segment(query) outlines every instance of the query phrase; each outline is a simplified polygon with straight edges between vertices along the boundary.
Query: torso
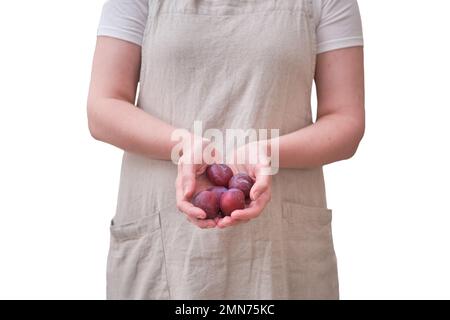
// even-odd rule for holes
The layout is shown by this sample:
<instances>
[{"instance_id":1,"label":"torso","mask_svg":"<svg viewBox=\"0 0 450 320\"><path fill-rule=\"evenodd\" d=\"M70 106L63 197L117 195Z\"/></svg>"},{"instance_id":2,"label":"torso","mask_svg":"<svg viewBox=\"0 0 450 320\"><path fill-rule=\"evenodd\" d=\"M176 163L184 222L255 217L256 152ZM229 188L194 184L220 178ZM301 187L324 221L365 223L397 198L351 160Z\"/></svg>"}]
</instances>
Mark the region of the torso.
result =
<instances>
[{"instance_id":1,"label":"torso","mask_svg":"<svg viewBox=\"0 0 450 320\"><path fill-rule=\"evenodd\" d=\"M273 179L273 199L260 217L246 224L222 230L201 230L190 224L175 206L174 184L177 167L170 162L147 159L137 155L124 153L118 208L112 228L111 248L108 263L108 298L232 299L267 299L338 298L336 262L331 235L331 212L327 210L322 168L306 170L281 170ZM311 0L256 1L210 0L160 1L151 1L144 42L139 107L174 126L191 129L194 120L201 120L205 128L280 129L280 134L286 134L312 124L310 101L316 54L315 32Z\"/></svg>"}]
</instances>

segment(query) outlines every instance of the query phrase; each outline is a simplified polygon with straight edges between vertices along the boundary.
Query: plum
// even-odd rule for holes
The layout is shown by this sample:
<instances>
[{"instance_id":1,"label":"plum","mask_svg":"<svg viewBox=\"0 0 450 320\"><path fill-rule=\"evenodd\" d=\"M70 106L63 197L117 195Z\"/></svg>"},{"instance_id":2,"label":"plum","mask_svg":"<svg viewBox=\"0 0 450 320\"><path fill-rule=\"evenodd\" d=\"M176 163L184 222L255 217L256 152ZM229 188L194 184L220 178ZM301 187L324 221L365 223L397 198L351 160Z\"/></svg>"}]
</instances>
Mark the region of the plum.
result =
<instances>
[{"instance_id":1,"label":"plum","mask_svg":"<svg viewBox=\"0 0 450 320\"><path fill-rule=\"evenodd\" d=\"M244 194L241 190L233 188L235 189L230 189L222 194L220 200L220 208L222 212L225 216L230 216L233 211L246 208L245 207L245 196Z\"/></svg>"},{"instance_id":2,"label":"plum","mask_svg":"<svg viewBox=\"0 0 450 320\"><path fill-rule=\"evenodd\" d=\"M216 186L215 187L211 187L206 190L215 193L217 200L218 205L219 205L221 196L224 192L228 191L228 189L224 187L220 187Z\"/></svg>"},{"instance_id":3,"label":"plum","mask_svg":"<svg viewBox=\"0 0 450 320\"><path fill-rule=\"evenodd\" d=\"M239 173L235 175L230 179L228 187L231 189L233 188L241 190L244 194L246 198L248 198L250 193L250 191L254 183L253 179L247 174L245 173Z\"/></svg>"},{"instance_id":4,"label":"plum","mask_svg":"<svg viewBox=\"0 0 450 320\"><path fill-rule=\"evenodd\" d=\"M206 219L213 219L217 217L219 213L219 205L217 200L216 193L211 191L202 191L194 196L193 201L192 200L193 205L205 211L206 215Z\"/></svg>"},{"instance_id":5,"label":"plum","mask_svg":"<svg viewBox=\"0 0 450 320\"><path fill-rule=\"evenodd\" d=\"M233 170L232 172L231 168L224 164L213 164L208 167L206 173L208 177L208 178L211 182L212 183L217 186L227 187L229 183L229 182L233 175Z\"/></svg>"}]
</instances>

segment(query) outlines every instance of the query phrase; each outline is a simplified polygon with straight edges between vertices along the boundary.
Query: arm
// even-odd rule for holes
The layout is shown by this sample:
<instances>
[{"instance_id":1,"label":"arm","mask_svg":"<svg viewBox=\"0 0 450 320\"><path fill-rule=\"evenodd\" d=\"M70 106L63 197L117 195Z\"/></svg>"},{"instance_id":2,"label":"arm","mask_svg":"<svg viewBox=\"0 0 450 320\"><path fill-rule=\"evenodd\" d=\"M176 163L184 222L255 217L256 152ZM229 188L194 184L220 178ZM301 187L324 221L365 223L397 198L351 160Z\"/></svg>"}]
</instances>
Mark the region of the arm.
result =
<instances>
[{"instance_id":1,"label":"arm","mask_svg":"<svg viewBox=\"0 0 450 320\"><path fill-rule=\"evenodd\" d=\"M302 168L315 167L349 158L354 154L364 133L364 87L363 50L360 46L354 48L331 51L319 55L317 64L316 79L318 102L318 119L315 124L283 136L279 137L280 167L289 168ZM256 181L251 191L252 201L250 207L243 210L237 210L229 217L222 219L218 222L218 227L228 227L258 217L271 199L271 185L270 176L257 175L258 168L264 167L263 161L258 164L245 166L249 173L256 177ZM247 154L252 150L248 145L235 151ZM264 153L261 158L260 154L255 159L264 159Z\"/></svg>"},{"instance_id":2,"label":"arm","mask_svg":"<svg viewBox=\"0 0 450 320\"><path fill-rule=\"evenodd\" d=\"M88 120L90 132L95 139L109 143L127 151L162 160L170 160L172 149L178 142L170 139L175 128L138 108L134 104L140 72L141 48L137 45L113 38L99 36L94 58L91 83L88 101ZM177 203L181 211L185 212L191 222L202 228L214 227L216 222L208 220L198 220L206 216L204 212L191 204L188 199L200 184L196 186L195 179L197 171L201 171L203 166L188 164L184 165L181 161L178 167L179 173L176 183ZM189 148L182 159L190 158L191 154ZM185 191L186 187L190 188L188 196Z\"/></svg>"},{"instance_id":3,"label":"arm","mask_svg":"<svg viewBox=\"0 0 450 320\"><path fill-rule=\"evenodd\" d=\"M354 155L363 136L365 128L363 48L359 47L331 51L318 55L315 80L317 89L318 110L316 123L294 132L280 137L280 167L289 168L304 168L315 167L350 158Z\"/></svg>"},{"instance_id":4,"label":"arm","mask_svg":"<svg viewBox=\"0 0 450 320\"><path fill-rule=\"evenodd\" d=\"M141 49L139 45L113 38L100 36L97 41L92 70L92 75L87 107L89 130L94 138L116 146L124 150L163 160L169 160L172 148L176 143L171 140L171 134L175 128L134 106L139 78L141 58Z\"/></svg>"}]
</instances>

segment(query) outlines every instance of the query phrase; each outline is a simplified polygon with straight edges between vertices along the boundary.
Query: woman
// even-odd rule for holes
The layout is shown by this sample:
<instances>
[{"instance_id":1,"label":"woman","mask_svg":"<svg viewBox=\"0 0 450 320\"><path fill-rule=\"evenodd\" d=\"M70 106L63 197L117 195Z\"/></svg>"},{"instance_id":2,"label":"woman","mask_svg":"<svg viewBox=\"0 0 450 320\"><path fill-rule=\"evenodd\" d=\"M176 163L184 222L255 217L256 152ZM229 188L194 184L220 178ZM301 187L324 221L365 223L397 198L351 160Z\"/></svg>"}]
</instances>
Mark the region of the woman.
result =
<instances>
[{"instance_id":1,"label":"woman","mask_svg":"<svg viewBox=\"0 0 450 320\"><path fill-rule=\"evenodd\" d=\"M322 165L353 157L364 132L364 95L362 33L357 0L267 0L249 1L227 0L110 0L104 7L97 40L88 105L89 128L94 138L114 145L124 150L118 205L111 227L111 245L108 257L107 292L108 299L337 299L339 294L336 261L331 235L331 211L327 210ZM205 164L189 165L194 148L185 147L177 167L170 161L172 149L177 142L170 137L177 128L190 129L195 120L201 120L204 128L279 129L279 173L271 177L259 173L264 163L244 164L238 168L248 171L257 180L251 192L250 208L233 212L232 216L218 220L207 220L203 211L190 203L191 198L200 188L199 177ZM317 121L313 124L310 101L313 81L316 85L318 102ZM138 83L141 87L135 107Z\"/></svg>"}]
</instances>

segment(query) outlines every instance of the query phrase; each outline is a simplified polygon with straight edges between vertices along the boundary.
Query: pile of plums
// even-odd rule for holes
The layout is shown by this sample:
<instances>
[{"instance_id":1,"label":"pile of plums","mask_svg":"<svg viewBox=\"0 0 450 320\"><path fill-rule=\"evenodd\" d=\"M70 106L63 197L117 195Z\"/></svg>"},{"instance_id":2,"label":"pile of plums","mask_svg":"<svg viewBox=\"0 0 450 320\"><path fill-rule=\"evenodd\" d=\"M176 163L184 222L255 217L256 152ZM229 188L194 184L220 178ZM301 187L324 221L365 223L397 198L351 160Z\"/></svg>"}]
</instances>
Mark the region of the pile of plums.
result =
<instances>
[{"instance_id":1,"label":"pile of plums","mask_svg":"<svg viewBox=\"0 0 450 320\"><path fill-rule=\"evenodd\" d=\"M214 186L202 191L195 195L192 201L193 205L204 210L207 216L206 219L213 219L217 217L230 216L233 211L245 208L246 200L249 197L250 191L254 183L253 179L248 175L244 173L239 173L234 176L231 168L223 164L214 164L207 167L206 174L209 180Z\"/></svg>"}]
</instances>

